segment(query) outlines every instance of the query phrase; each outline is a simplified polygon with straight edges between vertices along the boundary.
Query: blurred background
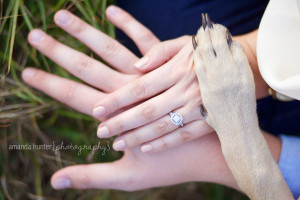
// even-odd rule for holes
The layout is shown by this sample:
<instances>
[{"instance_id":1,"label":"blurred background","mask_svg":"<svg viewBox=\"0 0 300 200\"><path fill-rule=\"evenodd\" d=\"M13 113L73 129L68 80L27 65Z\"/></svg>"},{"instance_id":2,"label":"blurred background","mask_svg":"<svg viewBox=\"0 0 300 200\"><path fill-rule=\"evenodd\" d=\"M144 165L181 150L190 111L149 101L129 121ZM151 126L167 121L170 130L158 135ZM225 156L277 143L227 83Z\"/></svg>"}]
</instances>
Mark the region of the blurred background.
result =
<instances>
[{"instance_id":1,"label":"blurred background","mask_svg":"<svg viewBox=\"0 0 300 200\"><path fill-rule=\"evenodd\" d=\"M88 190L82 191L70 189L61 191L56 191L50 187L50 176L59 169L69 165L111 161L119 159L122 154L111 149L112 139L104 140L99 140L96 135L96 130L98 122L91 117L80 113L56 101L23 83L20 75L23 69L28 66L39 68L68 79L79 80L42 55L29 45L26 38L29 31L34 28L40 28L63 43L100 60L101 59L78 41L67 34L56 26L53 21L54 14L61 9L67 9L74 13L90 24L114 38L115 29L105 18L105 8L115 2L107 0L84 0L78 1L56 0L0 0L1 5L0 12L0 135L0 155L0 200L5 199L96 199L110 200L165 199L183 200L188 199L213 199L217 200L226 199L247 199L245 196L231 189L216 184L196 183L189 183L169 187L152 189L135 192L125 192L109 190ZM87 145L98 145L99 141L101 146L111 147L106 151L100 149L93 151L86 149L76 151L66 149L55 152L52 148L53 145L76 145L80 146ZM24 149L15 149L22 144ZM48 145L50 149L46 149L43 145Z\"/></svg>"}]
</instances>

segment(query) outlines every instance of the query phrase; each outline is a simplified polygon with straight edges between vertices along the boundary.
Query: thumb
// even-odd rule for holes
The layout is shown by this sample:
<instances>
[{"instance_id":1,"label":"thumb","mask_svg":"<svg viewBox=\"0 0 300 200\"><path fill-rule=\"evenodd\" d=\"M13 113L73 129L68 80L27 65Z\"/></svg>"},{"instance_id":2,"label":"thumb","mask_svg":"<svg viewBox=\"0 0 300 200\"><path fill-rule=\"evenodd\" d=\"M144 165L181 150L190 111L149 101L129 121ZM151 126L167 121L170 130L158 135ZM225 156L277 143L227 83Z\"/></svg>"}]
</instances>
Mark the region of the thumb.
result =
<instances>
[{"instance_id":1,"label":"thumb","mask_svg":"<svg viewBox=\"0 0 300 200\"><path fill-rule=\"evenodd\" d=\"M104 189L119 189L124 190L128 187L128 183L133 173L130 173L130 167L123 162L123 165L121 165L121 160L115 162L109 163L98 164L80 165L69 166L58 171L52 176L51 180L51 184L54 189L64 189L68 188L85 189L99 188Z\"/></svg>"},{"instance_id":2,"label":"thumb","mask_svg":"<svg viewBox=\"0 0 300 200\"><path fill-rule=\"evenodd\" d=\"M183 46L187 44L187 42L190 42L191 37L189 36L183 36L176 39L166 41L155 44L145 55L134 64L135 69L142 73L148 72L159 67L163 64L170 60L172 57L176 55Z\"/></svg>"}]
</instances>

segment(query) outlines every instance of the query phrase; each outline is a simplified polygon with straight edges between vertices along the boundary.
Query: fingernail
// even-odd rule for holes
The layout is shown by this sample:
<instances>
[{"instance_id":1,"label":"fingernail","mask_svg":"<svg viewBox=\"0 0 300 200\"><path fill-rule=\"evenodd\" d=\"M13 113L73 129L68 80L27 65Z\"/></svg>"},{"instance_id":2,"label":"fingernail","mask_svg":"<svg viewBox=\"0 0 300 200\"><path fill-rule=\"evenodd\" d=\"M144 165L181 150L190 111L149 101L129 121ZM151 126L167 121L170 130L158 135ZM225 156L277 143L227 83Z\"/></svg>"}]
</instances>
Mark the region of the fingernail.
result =
<instances>
[{"instance_id":1,"label":"fingernail","mask_svg":"<svg viewBox=\"0 0 300 200\"><path fill-rule=\"evenodd\" d=\"M103 127L99 129L98 128L97 136L100 138L104 138L109 136L109 131L107 127Z\"/></svg>"},{"instance_id":2,"label":"fingernail","mask_svg":"<svg viewBox=\"0 0 300 200\"><path fill-rule=\"evenodd\" d=\"M145 144L147 145L143 145L141 148L141 151L145 153L148 152L152 151L153 148L151 144Z\"/></svg>"},{"instance_id":3,"label":"fingernail","mask_svg":"<svg viewBox=\"0 0 300 200\"><path fill-rule=\"evenodd\" d=\"M44 39L45 33L39 30L35 30L31 32L30 35L30 41L36 43L42 41Z\"/></svg>"},{"instance_id":4,"label":"fingernail","mask_svg":"<svg viewBox=\"0 0 300 200\"><path fill-rule=\"evenodd\" d=\"M32 78L36 71L35 69L29 68L27 69L25 69L22 73L23 79L28 79Z\"/></svg>"},{"instance_id":5,"label":"fingernail","mask_svg":"<svg viewBox=\"0 0 300 200\"><path fill-rule=\"evenodd\" d=\"M104 115L106 110L105 109L103 106L100 106L96 108L93 110L93 116L96 117L100 117Z\"/></svg>"},{"instance_id":6,"label":"fingernail","mask_svg":"<svg viewBox=\"0 0 300 200\"><path fill-rule=\"evenodd\" d=\"M60 13L59 11L56 22L61 25L65 25L64 26L69 24L72 20L71 16L67 12L61 11Z\"/></svg>"},{"instance_id":7,"label":"fingernail","mask_svg":"<svg viewBox=\"0 0 300 200\"><path fill-rule=\"evenodd\" d=\"M108 15L113 16L117 15L120 11L120 8L116 6L112 5L108 7L106 11Z\"/></svg>"},{"instance_id":8,"label":"fingernail","mask_svg":"<svg viewBox=\"0 0 300 200\"><path fill-rule=\"evenodd\" d=\"M125 141L121 139L121 140L114 142L113 145L114 150L119 151L124 150L125 146L126 146Z\"/></svg>"},{"instance_id":9,"label":"fingernail","mask_svg":"<svg viewBox=\"0 0 300 200\"><path fill-rule=\"evenodd\" d=\"M55 189L59 189L70 188L71 186L71 182L68 178L62 177L55 179L55 181L53 183L53 188Z\"/></svg>"},{"instance_id":10,"label":"fingernail","mask_svg":"<svg viewBox=\"0 0 300 200\"><path fill-rule=\"evenodd\" d=\"M134 67L138 68L142 68L146 66L145 65L149 62L149 60L148 56L145 56L139 60L135 63L134 62Z\"/></svg>"}]
</instances>

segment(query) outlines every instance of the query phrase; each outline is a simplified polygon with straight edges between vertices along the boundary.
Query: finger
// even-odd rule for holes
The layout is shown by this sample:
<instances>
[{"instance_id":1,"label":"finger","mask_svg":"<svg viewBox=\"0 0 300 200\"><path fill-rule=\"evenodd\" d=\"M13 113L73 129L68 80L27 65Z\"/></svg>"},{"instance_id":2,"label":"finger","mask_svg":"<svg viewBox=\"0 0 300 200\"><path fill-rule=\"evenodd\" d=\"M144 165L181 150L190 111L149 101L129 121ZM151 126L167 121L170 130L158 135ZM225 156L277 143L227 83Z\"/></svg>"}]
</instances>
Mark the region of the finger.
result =
<instances>
[{"instance_id":1,"label":"finger","mask_svg":"<svg viewBox=\"0 0 300 200\"><path fill-rule=\"evenodd\" d=\"M139 22L128 13L121 9L121 8L112 5L107 8L106 13L108 19L117 27L128 35L135 43L141 52L143 54L144 54L154 45L160 42L158 38L147 28Z\"/></svg>"},{"instance_id":2,"label":"finger","mask_svg":"<svg viewBox=\"0 0 300 200\"><path fill-rule=\"evenodd\" d=\"M173 132L165 135L152 141L141 146L141 151L147 153L157 152L160 151L175 147L182 144L200 137L206 134L213 132L213 129L203 120L197 120L185 125L184 127L177 129Z\"/></svg>"},{"instance_id":3,"label":"finger","mask_svg":"<svg viewBox=\"0 0 300 200\"><path fill-rule=\"evenodd\" d=\"M97 104L94 110L94 117L98 118L109 115L120 109L133 104L149 98L160 93L169 88L174 84L176 78L174 74L170 73L169 67L162 67L157 69L130 83L126 85L120 89L112 93L106 98ZM171 67L174 64L169 62Z\"/></svg>"},{"instance_id":4,"label":"finger","mask_svg":"<svg viewBox=\"0 0 300 200\"><path fill-rule=\"evenodd\" d=\"M70 166L62 169L58 171L52 176L51 180L51 184L54 189L76 188L77 189L119 189L126 190L128 186L130 178L130 170L128 170L127 166L120 166L121 161L115 161L117 162L109 163L98 164L80 165Z\"/></svg>"},{"instance_id":5,"label":"finger","mask_svg":"<svg viewBox=\"0 0 300 200\"><path fill-rule=\"evenodd\" d=\"M171 111L177 108L182 106L184 103L184 98L179 98L175 87L170 90L168 90L162 94L158 96L154 97L147 101L112 118L106 121L101 123L98 129L97 133L98 137L103 138L110 137L127 131L138 127L153 121L160 118ZM169 99L175 99L176 97L176 101L170 102Z\"/></svg>"},{"instance_id":6,"label":"finger","mask_svg":"<svg viewBox=\"0 0 300 200\"><path fill-rule=\"evenodd\" d=\"M138 58L130 51L118 42L90 25L83 21L79 18L66 10L61 10L56 13L54 19L55 23L60 27L73 36L81 41L85 44L104 60L119 71L125 73L137 73L133 66L133 64Z\"/></svg>"},{"instance_id":7,"label":"finger","mask_svg":"<svg viewBox=\"0 0 300 200\"><path fill-rule=\"evenodd\" d=\"M138 71L145 72L151 71L156 68L161 66L163 64L170 60L174 55L178 53L181 48L189 42L190 42L190 37L188 36L182 36L182 37L167 41L158 43L152 46L152 48L146 53L144 57L137 61L134 65L134 66Z\"/></svg>"},{"instance_id":8,"label":"finger","mask_svg":"<svg viewBox=\"0 0 300 200\"><path fill-rule=\"evenodd\" d=\"M93 107L97 100L105 97L106 95L92 88L77 82L62 78L43 71L32 68L26 68L22 73L22 77L25 82L31 86L37 89L42 91L48 95L69 106L83 113L90 115L92 114Z\"/></svg>"},{"instance_id":9,"label":"finger","mask_svg":"<svg viewBox=\"0 0 300 200\"><path fill-rule=\"evenodd\" d=\"M113 144L113 147L116 151L125 150L125 148L132 148L146 142L151 141L177 129L180 128L180 125L175 125L171 120L171 116L168 114L157 120L143 126L127 132L121 136L116 139ZM182 123L187 124L192 121L199 119L201 119L201 115L199 109L195 109L196 105L191 105L191 104L175 110L174 109L173 113L179 113L183 119Z\"/></svg>"},{"instance_id":10,"label":"finger","mask_svg":"<svg viewBox=\"0 0 300 200\"><path fill-rule=\"evenodd\" d=\"M108 92L112 91L116 89L121 85L127 83L130 77L125 76L116 71L109 68L103 64L86 55L71 48L57 41L45 33L38 29L34 29L28 36L28 39L30 44L52 60L56 63L61 66L74 75L86 82L98 88Z\"/></svg>"}]
</instances>

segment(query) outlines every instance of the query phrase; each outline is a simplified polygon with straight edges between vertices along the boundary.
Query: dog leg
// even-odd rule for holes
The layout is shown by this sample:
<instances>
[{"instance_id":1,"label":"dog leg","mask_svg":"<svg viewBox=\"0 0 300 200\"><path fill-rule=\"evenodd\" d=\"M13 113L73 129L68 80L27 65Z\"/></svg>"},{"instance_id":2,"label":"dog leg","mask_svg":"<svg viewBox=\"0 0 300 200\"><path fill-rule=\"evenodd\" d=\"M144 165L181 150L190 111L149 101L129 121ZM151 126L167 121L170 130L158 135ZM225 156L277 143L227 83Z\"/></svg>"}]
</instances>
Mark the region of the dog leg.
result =
<instances>
[{"instance_id":1,"label":"dog leg","mask_svg":"<svg viewBox=\"0 0 300 200\"><path fill-rule=\"evenodd\" d=\"M198 31L197 35L193 38L194 54L194 65L200 87L203 105L201 109L207 123L213 127L216 131L220 140L223 153L227 163L238 185L251 199L284 200L294 199L286 184L261 132L259 128L256 112L255 85L253 75L242 46L238 43L232 40L230 32L223 26L218 24L213 24L207 15L202 15L202 26Z\"/></svg>"}]
</instances>

